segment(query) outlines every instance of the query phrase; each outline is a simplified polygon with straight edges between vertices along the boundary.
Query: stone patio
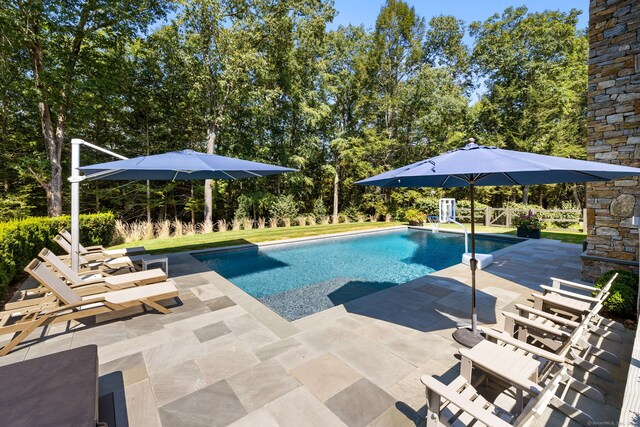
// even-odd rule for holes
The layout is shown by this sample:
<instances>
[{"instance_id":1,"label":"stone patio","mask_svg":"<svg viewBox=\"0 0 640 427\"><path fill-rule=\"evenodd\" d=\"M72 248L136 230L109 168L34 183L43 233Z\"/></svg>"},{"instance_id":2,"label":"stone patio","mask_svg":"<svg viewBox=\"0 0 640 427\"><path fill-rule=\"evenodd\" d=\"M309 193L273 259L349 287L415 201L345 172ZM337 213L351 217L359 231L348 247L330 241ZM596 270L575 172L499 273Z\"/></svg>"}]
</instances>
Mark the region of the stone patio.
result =
<instances>
[{"instance_id":1,"label":"stone patio","mask_svg":"<svg viewBox=\"0 0 640 427\"><path fill-rule=\"evenodd\" d=\"M35 333L16 350L0 359L0 365L92 343L99 346L101 403L114 403L117 426L210 426L214 425L261 426L347 425L352 426L420 426L426 413L424 388L419 380L422 374L434 374L447 382L459 374L458 346L450 336L458 325L469 323L470 295L468 267L460 264L396 287L290 322L285 320L186 253L170 255L170 272L180 291L180 301L170 303L171 315L150 312L94 325L58 325ZM497 252L494 265L478 273L478 315L482 325L502 324L500 311L512 311L515 303L526 302L529 293L552 276L578 281L580 274L580 246L548 240L527 241ZM597 422L617 423L634 333L627 330L622 344L614 343L623 366L608 366L617 380L611 383L588 377L606 395L606 406L569 394L567 398L593 416ZM553 414L555 425L572 423ZM608 349L611 341L601 344Z\"/></svg>"}]
</instances>

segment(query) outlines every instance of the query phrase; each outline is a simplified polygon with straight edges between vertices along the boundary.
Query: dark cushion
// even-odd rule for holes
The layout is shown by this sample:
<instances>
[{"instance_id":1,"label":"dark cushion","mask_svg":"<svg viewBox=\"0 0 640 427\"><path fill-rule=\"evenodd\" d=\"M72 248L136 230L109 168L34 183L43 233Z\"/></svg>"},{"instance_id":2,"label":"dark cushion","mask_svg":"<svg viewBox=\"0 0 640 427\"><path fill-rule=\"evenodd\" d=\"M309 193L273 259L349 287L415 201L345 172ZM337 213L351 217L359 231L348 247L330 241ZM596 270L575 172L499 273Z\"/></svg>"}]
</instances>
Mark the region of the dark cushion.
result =
<instances>
[{"instance_id":1,"label":"dark cushion","mask_svg":"<svg viewBox=\"0 0 640 427\"><path fill-rule=\"evenodd\" d=\"M96 426L98 410L98 358L96 345L90 345L0 367L0 425L7 426Z\"/></svg>"}]
</instances>

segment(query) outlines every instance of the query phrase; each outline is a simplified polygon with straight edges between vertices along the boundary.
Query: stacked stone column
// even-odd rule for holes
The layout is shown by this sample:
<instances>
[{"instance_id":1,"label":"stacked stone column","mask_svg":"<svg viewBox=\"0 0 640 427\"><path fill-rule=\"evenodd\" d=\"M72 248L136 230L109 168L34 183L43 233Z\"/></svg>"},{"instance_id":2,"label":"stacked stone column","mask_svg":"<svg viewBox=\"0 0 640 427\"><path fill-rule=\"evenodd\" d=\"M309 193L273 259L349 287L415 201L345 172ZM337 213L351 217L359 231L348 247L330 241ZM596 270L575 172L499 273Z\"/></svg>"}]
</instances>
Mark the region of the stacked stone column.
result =
<instances>
[{"instance_id":1,"label":"stacked stone column","mask_svg":"<svg viewBox=\"0 0 640 427\"><path fill-rule=\"evenodd\" d=\"M587 151L589 160L636 167L640 167L640 0L590 0L589 43L589 66ZM587 185L587 223L588 227L587 248L582 260L583 279L593 281L606 271L616 268L637 270L638 255L638 228L631 224L634 210L640 203L640 181L637 177L604 183L591 183Z\"/></svg>"}]
</instances>

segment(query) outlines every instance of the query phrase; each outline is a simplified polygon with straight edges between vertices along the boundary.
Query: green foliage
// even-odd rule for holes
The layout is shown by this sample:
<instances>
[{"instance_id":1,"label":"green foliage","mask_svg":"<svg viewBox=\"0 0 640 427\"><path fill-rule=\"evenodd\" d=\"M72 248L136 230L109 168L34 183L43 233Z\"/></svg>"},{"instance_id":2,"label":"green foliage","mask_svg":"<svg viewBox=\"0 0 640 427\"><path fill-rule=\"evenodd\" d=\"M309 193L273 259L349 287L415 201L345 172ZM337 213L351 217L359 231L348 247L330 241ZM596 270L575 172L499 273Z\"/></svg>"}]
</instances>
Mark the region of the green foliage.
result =
<instances>
[{"instance_id":1,"label":"green foliage","mask_svg":"<svg viewBox=\"0 0 640 427\"><path fill-rule=\"evenodd\" d=\"M434 197L420 197L416 199L414 204L417 209L427 215L439 215L439 199Z\"/></svg>"},{"instance_id":2,"label":"green foliage","mask_svg":"<svg viewBox=\"0 0 640 427\"><path fill-rule=\"evenodd\" d=\"M404 213L404 218L405 220L410 222L411 223L421 223L426 219L426 215L424 212L417 209L407 209Z\"/></svg>"},{"instance_id":3,"label":"green foliage","mask_svg":"<svg viewBox=\"0 0 640 427\"><path fill-rule=\"evenodd\" d=\"M481 131L481 139L491 140L492 144L509 148L577 158L585 158L586 102L588 45L586 33L576 31L577 16L580 12L574 9L566 13L559 11L546 11L539 13L529 13L526 7L508 7L501 15L496 14L485 21L471 23L471 34L477 38L472 57L478 72L484 77L489 92L477 103L478 117L478 127Z\"/></svg>"},{"instance_id":4,"label":"green foliage","mask_svg":"<svg viewBox=\"0 0 640 427\"><path fill-rule=\"evenodd\" d=\"M26 195L10 195L0 199L0 221L5 221L27 217L35 206L29 206Z\"/></svg>"},{"instance_id":5,"label":"green foliage","mask_svg":"<svg viewBox=\"0 0 640 427\"><path fill-rule=\"evenodd\" d=\"M57 251L58 245L52 240L62 228L70 229L70 218L66 216L52 218L42 217L32 217L24 219L0 223L0 296L6 291L8 285L22 276L22 269L45 247ZM115 219L111 212L91 215L80 215L80 233L81 243L85 245L108 245L113 238L115 227Z\"/></svg>"},{"instance_id":6,"label":"green foliage","mask_svg":"<svg viewBox=\"0 0 640 427\"><path fill-rule=\"evenodd\" d=\"M350 220L355 221L361 216L362 216L362 212L355 206L351 205L346 208L346 209L342 211L341 215L345 217L348 217Z\"/></svg>"},{"instance_id":7,"label":"green foliage","mask_svg":"<svg viewBox=\"0 0 640 427\"><path fill-rule=\"evenodd\" d=\"M567 228L577 223L560 221L551 221L554 219L569 219L578 220L581 216L580 212L546 212L543 207L533 204L525 205L521 203L515 203L511 202L504 205L504 207L514 209L517 216L526 215L531 210L536 211L536 217L545 222L547 226L552 226L556 228ZM580 209L565 200L558 209L565 210L573 210Z\"/></svg>"},{"instance_id":8,"label":"green foliage","mask_svg":"<svg viewBox=\"0 0 640 427\"><path fill-rule=\"evenodd\" d=\"M238 220L242 220L244 219L251 218L251 210L253 203L252 199L248 196L243 194L238 199L238 206L234 213L234 218Z\"/></svg>"},{"instance_id":9,"label":"green foliage","mask_svg":"<svg viewBox=\"0 0 640 427\"><path fill-rule=\"evenodd\" d=\"M525 228L531 230L540 230L545 228L545 223L541 221L540 216L535 214L530 210L526 213L521 213L513 217L513 225L517 228Z\"/></svg>"},{"instance_id":10,"label":"green foliage","mask_svg":"<svg viewBox=\"0 0 640 427\"><path fill-rule=\"evenodd\" d=\"M618 276L613 283L610 290L610 295L604 303L604 308L612 315L626 318L635 319L638 291L638 276L630 271L624 270L611 270L606 273L596 281L595 287L602 288L616 272Z\"/></svg>"},{"instance_id":11,"label":"green foliage","mask_svg":"<svg viewBox=\"0 0 640 427\"><path fill-rule=\"evenodd\" d=\"M298 208L312 212L318 198L341 211L352 205L366 215L394 213L413 207L435 215L438 197L456 197L460 210L467 206L468 189L427 190L374 188L354 185L357 180L457 148L473 135L480 143L577 158L585 158L584 136L586 132L587 37L576 29L576 11L529 13L525 8L510 9L469 27L454 16L421 17L405 0L386 0L372 30L358 25L327 29L335 13L331 1L293 0L287 2L226 0L181 0L176 3L114 1L108 4L52 1L40 6L25 2L4 2L0 8L0 24L6 31L0 39L0 121L6 150L0 151L0 219L47 212L47 200L38 179L52 174L52 163L41 134L42 120L37 105L46 97L55 135L58 115L67 114L66 134L58 146L77 134L129 157L188 148L293 167L299 172L278 176L213 184L213 218L267 217L275 194L294 195ZM126 221L145 217L201 220L204 211L202 182L150 183L148 196L145 182L116 184L95 181L83 187L82 206L96 211L111 210ZM584 187L563 183L556 186L530 186L529 198L546 207L559 206L564 199L584 205ZM45 61L43 86L35 85L32 56L24 42L30 37L23 25L40 21L39 34L30 34L41 43ZM497 207L510 200L520 200L522 189L514 187L477 188L477 200ZM482 81L486 89L476 104L470 105L470 90ZM83 150L83 163L104 162L104 155ZM470 31L475 37L472 52L464 42ZM68 159L62 146L62 170L68 170ZM83 31L80 17L86 9L89 18ZM70 49L77 36L82 36L79 50ZM176 11L163 21L164 14L175 6ZM477 220L483 215L479 202Z\"/></svg>"},{"instance_id":12,"label":"green foliage","mask_svg":"<svg viewBox=\"0 0 640 427\"><path fill-rule=\"evenodd\" d=\"M322 200L323 199L316 199L313 203L312 214L316 219L316 221L319 221L327 215L327 211Z\"/></svg>"},{"instance_id":13,"label":"green foliage","mask_svg":"<svg viewBox=\"0 0 640 427\"><path fill-rule=\"evenodd\" d=\"M297 217L299 212L298 204L292 195L280 195L274 199L269 209L269 213L271 217L276 218L280 220L289 219L293 219Z\"/></svg>"}]
</instances>

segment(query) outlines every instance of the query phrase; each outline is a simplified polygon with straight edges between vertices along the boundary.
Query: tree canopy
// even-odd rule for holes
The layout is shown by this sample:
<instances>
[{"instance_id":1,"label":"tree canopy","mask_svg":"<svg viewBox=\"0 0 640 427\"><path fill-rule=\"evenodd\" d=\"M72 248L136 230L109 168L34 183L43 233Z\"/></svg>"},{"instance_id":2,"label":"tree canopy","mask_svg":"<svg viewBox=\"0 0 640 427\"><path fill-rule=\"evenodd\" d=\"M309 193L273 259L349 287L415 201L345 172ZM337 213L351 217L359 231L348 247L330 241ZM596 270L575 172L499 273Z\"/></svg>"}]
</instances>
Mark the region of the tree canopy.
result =
<instances>
[{"instance_id":1,"label":"tree canopy","mask_svg":"<svg viewBox=\"0 0 640 427\"><path fill-rule=\"evenodd\" d=\"M576 29L578 10L531 13L524 7L507 9L482 22L465 23L453 16L422 17L403 0L386 0L373 27L351 26L328 29L336 12L329 0L277 0L83 1L11 0L0 4L0 122L2 132L0 220L37 214L59 215L68 209L69 140L75 136L131 157L187 148L294 167L300 172L253 180L215 182L205 188L204 182L84 182L81 207L87 212L111 210L124 220L176 218L186 220L231 219L246 208L253 215L269 216L268 204L279 198L294 204L298 212L393 214L430 196L447 194L464 198L462 190L392 190L354 186L359 179L459 147L471 136L483 144L577 158L586 157L586 102L588 45L585 31ZM584 203L583 188L574 184L531 188L488 188L479 190L480 201L497 206L534 195L538 204L559 207L563 202ZM112 160L102 154L83 150L82 164Z\"/></svg>"}]
</instances>

